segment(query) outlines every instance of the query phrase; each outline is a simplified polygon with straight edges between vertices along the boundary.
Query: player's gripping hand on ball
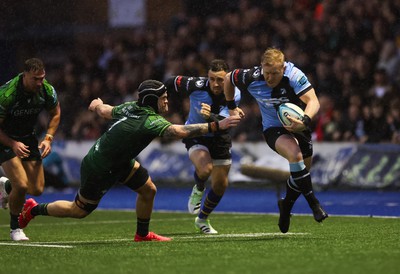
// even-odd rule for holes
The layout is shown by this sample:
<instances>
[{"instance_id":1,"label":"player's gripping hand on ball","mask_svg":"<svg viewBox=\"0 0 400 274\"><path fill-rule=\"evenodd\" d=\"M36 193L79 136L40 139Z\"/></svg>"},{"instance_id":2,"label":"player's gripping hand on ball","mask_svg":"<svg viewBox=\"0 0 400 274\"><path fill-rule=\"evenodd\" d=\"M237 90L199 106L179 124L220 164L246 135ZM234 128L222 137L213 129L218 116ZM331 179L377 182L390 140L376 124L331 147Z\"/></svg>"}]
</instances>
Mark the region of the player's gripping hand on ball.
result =
<instances>
[{"instance_id":1,"label":"player's gripping hand on ball","mask_svg":"<svg viewBox=\"0 0 400 274\"><path fill-rule=\"evenodd\" d=\"M302 120L295 118L291 116L287 116L287 119L291 121L292 122L291 125L285 126L287 125L284 125L285 129L286 129L291 132L299 132L303 131L307 129L307 127Z\"/></svg>"}]
</instances>

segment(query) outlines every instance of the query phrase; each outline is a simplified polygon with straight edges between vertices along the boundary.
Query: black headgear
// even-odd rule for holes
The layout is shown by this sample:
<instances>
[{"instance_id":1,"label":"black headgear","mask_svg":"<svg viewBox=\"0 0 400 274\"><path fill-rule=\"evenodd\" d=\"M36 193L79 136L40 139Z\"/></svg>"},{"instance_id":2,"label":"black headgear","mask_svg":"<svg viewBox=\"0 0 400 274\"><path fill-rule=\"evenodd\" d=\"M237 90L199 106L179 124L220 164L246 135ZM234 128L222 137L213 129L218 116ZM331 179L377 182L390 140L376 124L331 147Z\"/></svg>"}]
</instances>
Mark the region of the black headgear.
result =
<instances>
[{"instance_id":1,"label":"black headgear","mask_svg":"<svg viewBox=\"0 0 400 274\"><path fill-rule=\"evenodd\" d=\"M163 83L155 80L145 80L139 85L138 92L138 102L139 106L148 106L152 107L155 111L157 113L159 112L158 107L158 101L159 97L163 95L167 90Z\"/></svg>"}]
</instances>

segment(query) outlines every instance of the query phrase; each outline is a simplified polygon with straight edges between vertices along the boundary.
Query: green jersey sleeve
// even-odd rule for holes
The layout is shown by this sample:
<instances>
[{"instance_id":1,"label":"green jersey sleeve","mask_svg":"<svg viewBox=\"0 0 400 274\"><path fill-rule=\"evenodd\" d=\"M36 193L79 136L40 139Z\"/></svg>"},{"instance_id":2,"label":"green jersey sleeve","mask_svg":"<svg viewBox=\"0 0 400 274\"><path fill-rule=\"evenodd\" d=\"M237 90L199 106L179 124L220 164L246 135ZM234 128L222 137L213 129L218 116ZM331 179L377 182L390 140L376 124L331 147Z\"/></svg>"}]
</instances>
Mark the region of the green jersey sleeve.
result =
<instances>
[{"instance_id":1,"label":"green jersey sleeve","mask_svg":"<svg viewBox=\"0 0 400 274\"><path fill-rule=\"evenodd\" d=\"M44 92L46 93L45 97L46 99L45 104L45 108L46 110L50 110L56 107L58 103L58 99L56 91L54 87L47 82L47 80L44 80L43 84L44 88Z\"/></svg>"}]
</instances>

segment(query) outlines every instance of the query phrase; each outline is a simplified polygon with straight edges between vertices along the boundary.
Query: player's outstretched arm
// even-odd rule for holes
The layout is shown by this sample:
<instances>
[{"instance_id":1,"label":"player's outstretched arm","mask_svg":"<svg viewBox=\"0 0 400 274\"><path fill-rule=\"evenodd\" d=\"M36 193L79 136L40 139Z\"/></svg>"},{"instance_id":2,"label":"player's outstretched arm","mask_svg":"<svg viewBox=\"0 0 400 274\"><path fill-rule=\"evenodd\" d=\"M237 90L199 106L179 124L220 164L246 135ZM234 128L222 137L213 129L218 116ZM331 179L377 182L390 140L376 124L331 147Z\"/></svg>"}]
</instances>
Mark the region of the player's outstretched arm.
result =
<instances>
[{"instance_id":1,"label":"player's outstretched arm","mask_svg":"<svg viewBox=\"0 0 400 274\"><path fill-rule=\"evenodd\" d=\"M90 111L95 112L100 116L106 119L112 119L112 112L113 106L106 104L104 104L102 100L99 98L92 100L88 108Z\"/></svg>"},{"instance_id":2,"label":"player's outstretched arm","mask_svg":"<svg viewBox=\"0 0 400 274\"><path fill-rule=\"evenodd\" d=\"M172 125L167 128L164 133L163 137L186 138L190 138L207 134L208 133L216 132L220 130L225 130L237 126L241 119L240 116L230 116L218 122L203 123L199 124L181 125Z\"/></svg>"},{"instance_id":3,"label":"player's outstretched arm","mask_svg":"<svg viewBox=\"0 0 400 274\"><path fill-rule=\"evenodd\" d=\"M229 113L231 116L238 115L241 117L245 117L243 116L245 115L243 111L237 107L234 98L235 92L235 88L233 84L231 82L231 76L232 72L230 72L225 76L224 85L224 93L227 104L228 110L229 108Z\"/></svg>"}]
</instances>

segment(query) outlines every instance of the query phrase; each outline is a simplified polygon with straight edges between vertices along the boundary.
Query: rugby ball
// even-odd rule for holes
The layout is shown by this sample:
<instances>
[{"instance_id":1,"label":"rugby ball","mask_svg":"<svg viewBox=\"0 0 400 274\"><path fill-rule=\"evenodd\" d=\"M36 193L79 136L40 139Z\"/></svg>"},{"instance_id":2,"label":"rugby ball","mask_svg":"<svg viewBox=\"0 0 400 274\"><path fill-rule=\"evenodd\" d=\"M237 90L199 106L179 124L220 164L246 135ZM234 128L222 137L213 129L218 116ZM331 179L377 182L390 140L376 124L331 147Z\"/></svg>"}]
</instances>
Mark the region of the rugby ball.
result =
<instances>
[{"instance_id":1,"label":"rugby ball","mask_svg":"<svg viewBox=\"0 0 400 274\"><path fill-rule=\"evenodd\" d=\"M285 126L289 126L293 123L287 118L289 116L297 119L302 120L304 116L304 111L298 106L292 103L284 103L280 105L279 106L277 112L278 117L281 123Z\"/></svg>"}]
</instances>

